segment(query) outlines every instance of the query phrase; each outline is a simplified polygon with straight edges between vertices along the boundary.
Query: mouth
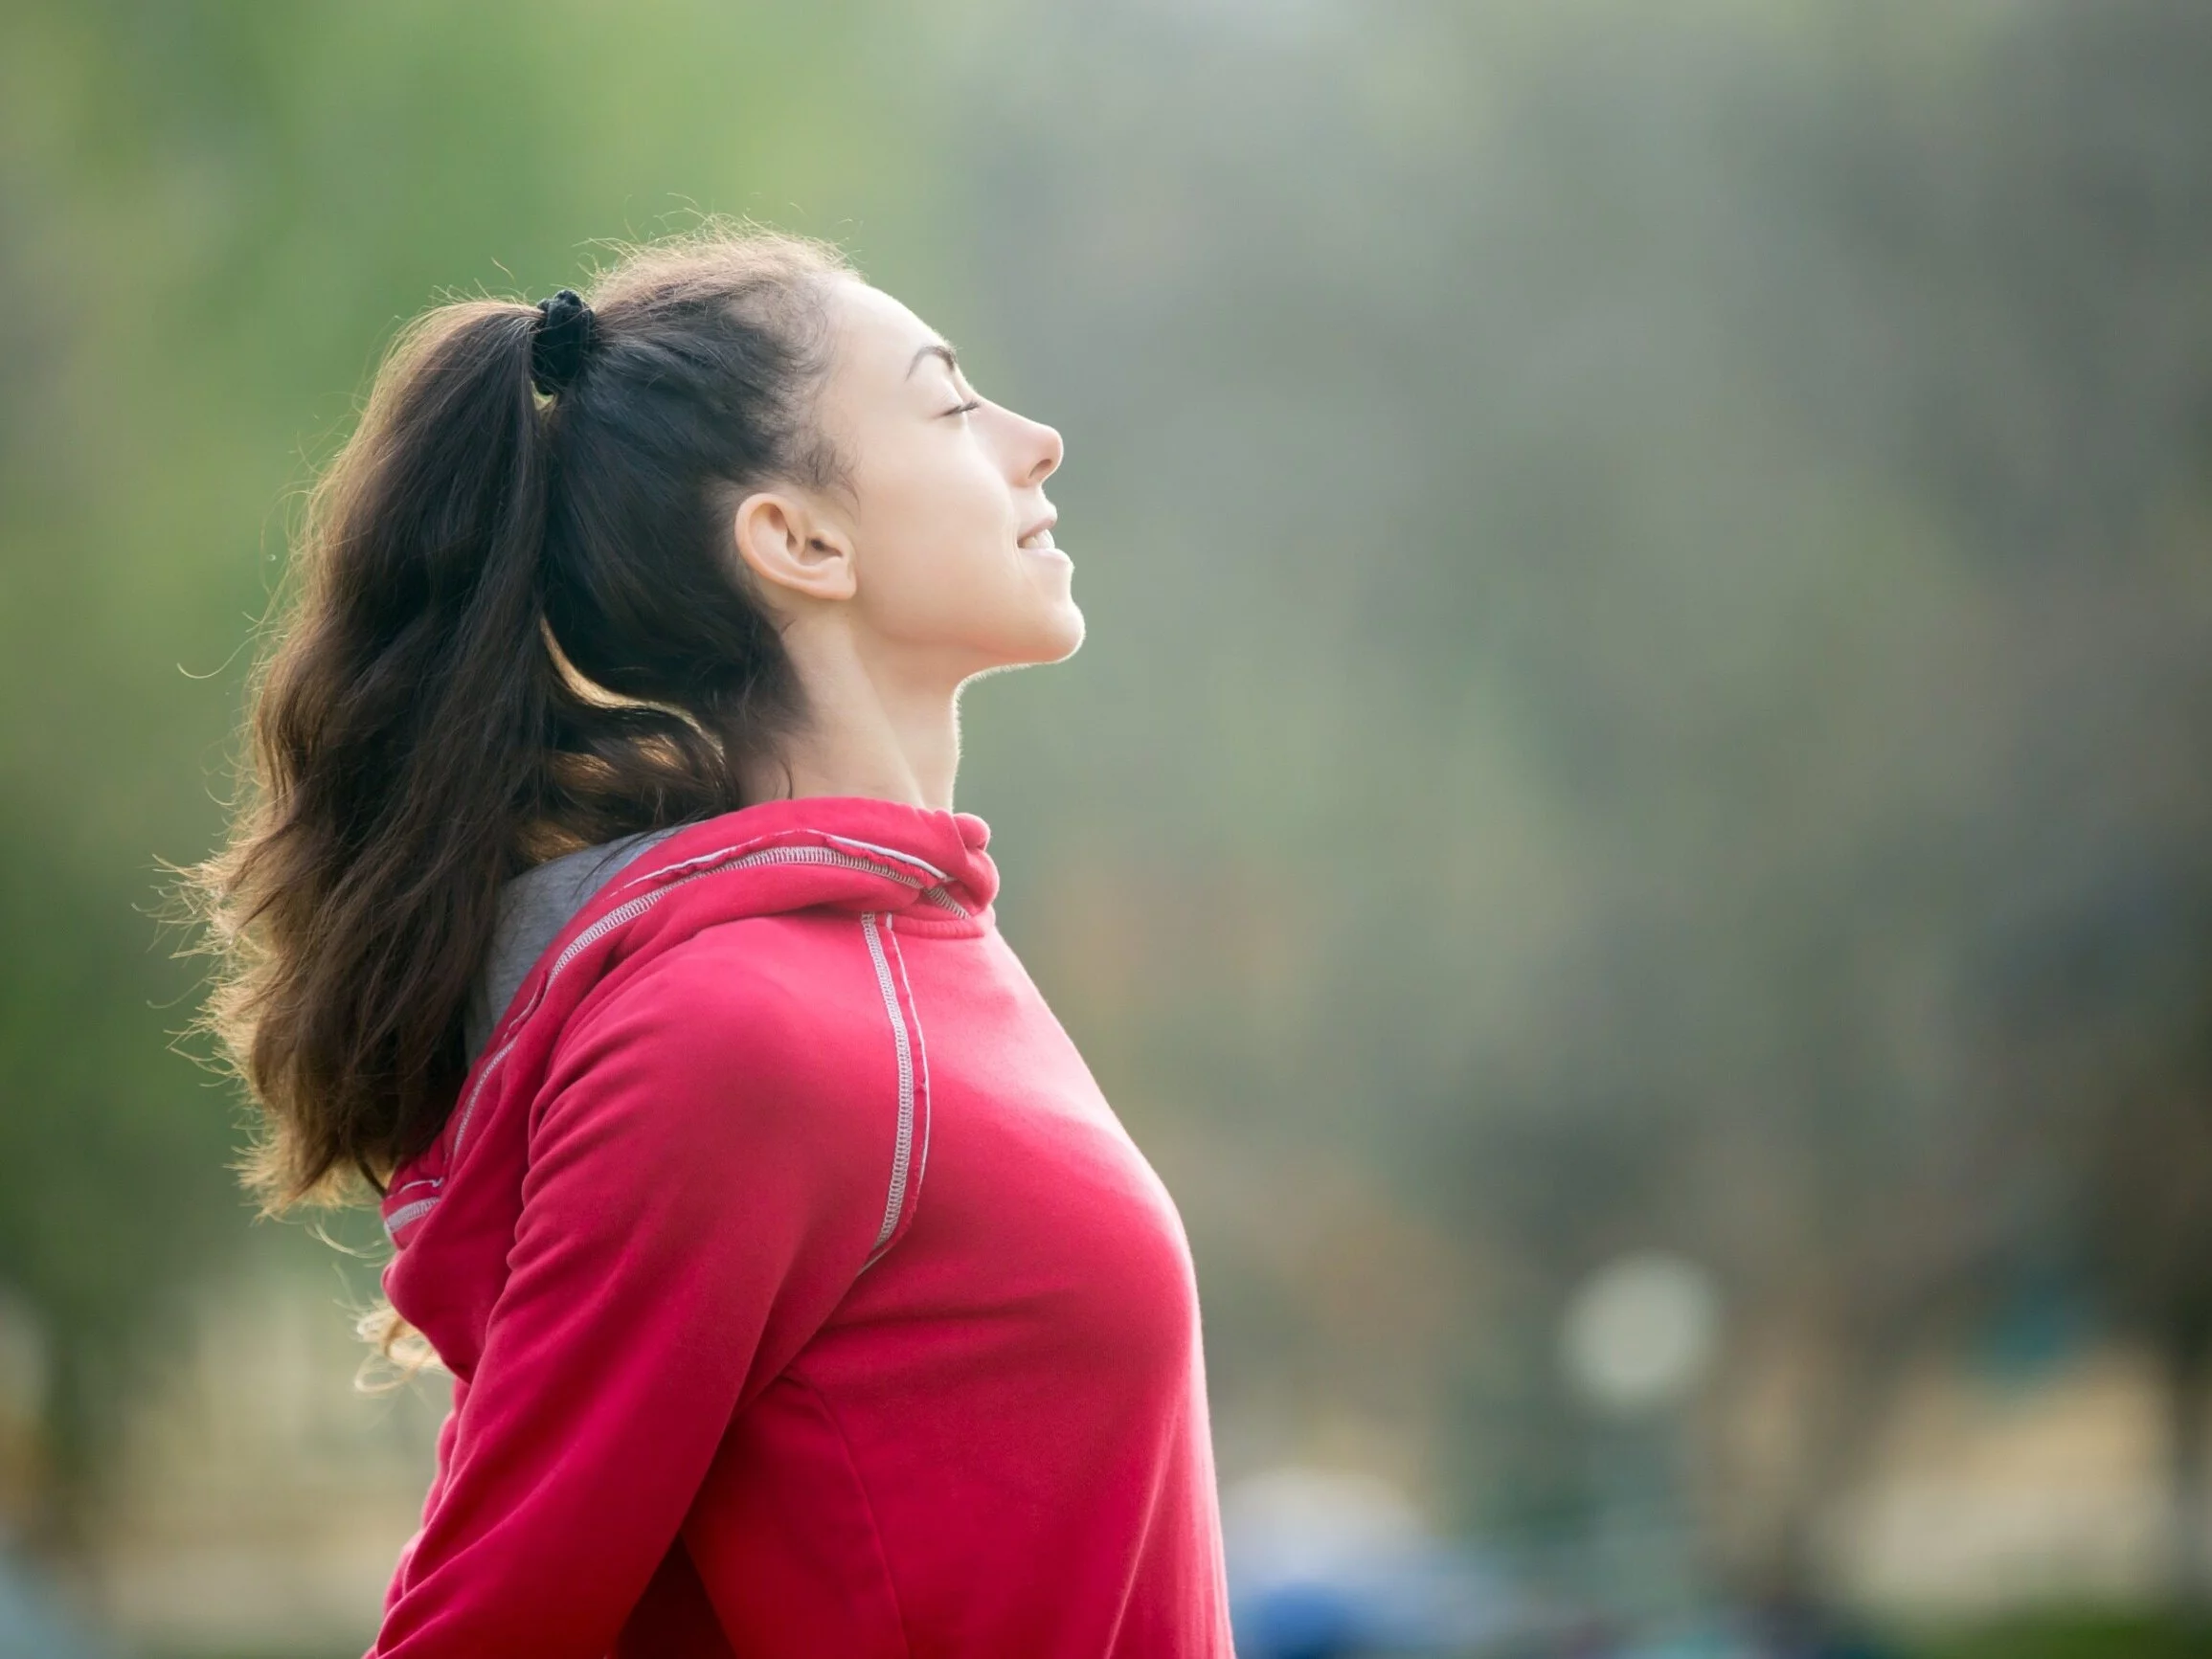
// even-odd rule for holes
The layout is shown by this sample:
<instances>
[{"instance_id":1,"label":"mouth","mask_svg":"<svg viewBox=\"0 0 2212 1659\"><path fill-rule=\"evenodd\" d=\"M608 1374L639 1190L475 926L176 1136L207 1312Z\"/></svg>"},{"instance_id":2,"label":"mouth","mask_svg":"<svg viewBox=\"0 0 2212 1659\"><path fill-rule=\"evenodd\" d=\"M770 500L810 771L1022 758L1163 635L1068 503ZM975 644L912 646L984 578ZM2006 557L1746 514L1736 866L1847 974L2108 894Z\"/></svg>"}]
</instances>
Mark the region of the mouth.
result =
<instances>
[{"instance_id":1,"label":"mouth","mask_svg":"<svg viewBox=\"0 0 2212 1659\"><path fill-rule=\"evenodd\" d=\"M1049 516L1032 526L1022 534L1017 543L1017 547L1030 550L1057 550L1052 535L1057 514Z\"/></svg>"}]
</instances>

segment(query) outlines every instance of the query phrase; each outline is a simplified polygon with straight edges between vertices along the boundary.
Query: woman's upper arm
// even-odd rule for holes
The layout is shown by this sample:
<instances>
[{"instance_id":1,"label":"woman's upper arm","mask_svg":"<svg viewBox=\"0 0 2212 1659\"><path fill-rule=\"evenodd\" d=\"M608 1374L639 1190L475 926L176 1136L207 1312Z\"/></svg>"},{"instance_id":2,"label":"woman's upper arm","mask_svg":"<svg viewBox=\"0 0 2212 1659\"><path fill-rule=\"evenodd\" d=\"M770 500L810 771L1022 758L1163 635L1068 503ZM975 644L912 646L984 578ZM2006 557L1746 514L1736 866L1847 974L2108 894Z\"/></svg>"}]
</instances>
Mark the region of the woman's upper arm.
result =
<instances>
[{"instance_id":1,"label":"woman's upper arm","mask_svg":"<svg viewBox=\"0 0 2212 1659\"><path fill-rule=\"evenodd\" d=\"M867 1257L881 1212L880 1168L888 1155L866 1117L824 1083L786 1008L760 1004L742 976L686 974L679 950L576 1020L537 1104L521 1211L504 1285L440 1472L440 1490L391 1600L375 1655L601 1659L674 1537L734 1411L783 1366L835 1307Z\"/></svg>"}]
</instances>

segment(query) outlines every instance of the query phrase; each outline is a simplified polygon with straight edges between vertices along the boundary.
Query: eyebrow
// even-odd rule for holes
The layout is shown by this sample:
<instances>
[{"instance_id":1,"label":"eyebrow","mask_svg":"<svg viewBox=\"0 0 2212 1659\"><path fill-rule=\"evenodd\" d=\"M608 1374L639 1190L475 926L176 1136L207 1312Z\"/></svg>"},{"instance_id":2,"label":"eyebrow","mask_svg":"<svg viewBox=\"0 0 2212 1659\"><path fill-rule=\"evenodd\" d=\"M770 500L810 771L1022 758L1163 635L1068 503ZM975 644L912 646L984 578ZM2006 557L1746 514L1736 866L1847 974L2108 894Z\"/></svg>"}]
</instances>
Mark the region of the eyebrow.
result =
<instances>
[{"instance_id":1,"label":"eyebrow","mask_svg":"<svg viewBox=\"0 0 2212 1659\"><path fill-rule=\"evenodd\" d=\"M934 356L940 359L952 372L958 373L959 370L957 354L951 346L942 342L933 342L920 347L914 355L905 375L910 379L914 370L924 360Z\"/></svg>"}]
</instances>

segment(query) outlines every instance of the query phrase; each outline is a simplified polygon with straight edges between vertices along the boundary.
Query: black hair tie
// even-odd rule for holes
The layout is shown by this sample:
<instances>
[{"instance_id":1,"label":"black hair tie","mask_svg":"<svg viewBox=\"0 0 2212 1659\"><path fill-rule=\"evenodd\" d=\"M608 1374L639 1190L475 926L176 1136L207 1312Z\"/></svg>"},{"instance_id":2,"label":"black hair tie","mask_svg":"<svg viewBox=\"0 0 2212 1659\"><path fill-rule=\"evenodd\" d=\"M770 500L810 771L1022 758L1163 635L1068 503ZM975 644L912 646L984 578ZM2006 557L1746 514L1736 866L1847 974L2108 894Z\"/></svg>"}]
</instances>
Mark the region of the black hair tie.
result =
<instances>
[{"instance_id":1,"label":"black hair tie","mask_svg":"<svg viewBox=\"0 0 2212 1659\"><path fill-rule=\"evenodd\" d=\"M595 334L594 311L574 290L564 288L536 304L541 318L534 330L531 351L531 378L538 392L555 396L572 385L579 374Z\"/></svg>"}]
</instances>

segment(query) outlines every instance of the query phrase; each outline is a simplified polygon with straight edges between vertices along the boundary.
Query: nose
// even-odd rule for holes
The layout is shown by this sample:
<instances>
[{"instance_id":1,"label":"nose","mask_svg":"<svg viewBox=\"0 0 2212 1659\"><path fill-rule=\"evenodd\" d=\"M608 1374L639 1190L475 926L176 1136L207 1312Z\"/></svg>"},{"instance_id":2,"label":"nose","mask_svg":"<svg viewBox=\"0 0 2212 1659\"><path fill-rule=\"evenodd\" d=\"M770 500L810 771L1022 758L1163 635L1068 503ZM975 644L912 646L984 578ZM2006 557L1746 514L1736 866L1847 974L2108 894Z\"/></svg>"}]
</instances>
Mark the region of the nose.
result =
<instances>
[{"instance_id":1,"label":"nose","mask_svg":"<svg viewBox=\"0 0 2212 1659\"><path fill-rule=\"evenodd\" d=\"M1028 464L1020 481L1025 487L1036 487L1056 471L1064 456L1064 444L1059 431L1049 425L1020 416L1023 429L1022 455Z\"/></svg>"}]
</instances>

